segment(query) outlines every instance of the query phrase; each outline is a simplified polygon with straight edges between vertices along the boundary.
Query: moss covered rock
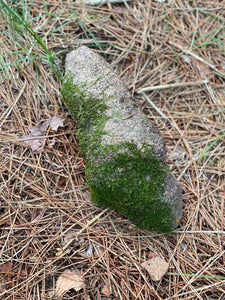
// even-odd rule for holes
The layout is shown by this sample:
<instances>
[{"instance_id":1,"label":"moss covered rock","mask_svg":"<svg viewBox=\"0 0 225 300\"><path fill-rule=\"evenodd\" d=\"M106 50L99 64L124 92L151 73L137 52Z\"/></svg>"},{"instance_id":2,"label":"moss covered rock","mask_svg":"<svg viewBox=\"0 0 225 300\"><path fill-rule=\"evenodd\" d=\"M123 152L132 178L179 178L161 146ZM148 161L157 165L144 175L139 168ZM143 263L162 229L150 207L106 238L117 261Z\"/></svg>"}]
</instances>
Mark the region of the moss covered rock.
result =
<instances>
[{"instance_id":1,"label":"moss covered rock","mask_svg":"<svg viewBox=\"0 0 225 300\"><path fill-rule=\"evenodd\" d=\"M166 153L164 141L159 131L135 105L127 88L117 75L113 71L103 58L86 47L81 47L66 56L66 76L61 90L64 101L75 118L78 129L78 136L81 145L81 149L86 161L86 180L90 187L92 201L98 205L113 208L120 214L128 218L140 228L160 232L170 232L176 227L182 216L182 190L179 183L169 171L165 163Z\"/></svg>"}]
</instances>

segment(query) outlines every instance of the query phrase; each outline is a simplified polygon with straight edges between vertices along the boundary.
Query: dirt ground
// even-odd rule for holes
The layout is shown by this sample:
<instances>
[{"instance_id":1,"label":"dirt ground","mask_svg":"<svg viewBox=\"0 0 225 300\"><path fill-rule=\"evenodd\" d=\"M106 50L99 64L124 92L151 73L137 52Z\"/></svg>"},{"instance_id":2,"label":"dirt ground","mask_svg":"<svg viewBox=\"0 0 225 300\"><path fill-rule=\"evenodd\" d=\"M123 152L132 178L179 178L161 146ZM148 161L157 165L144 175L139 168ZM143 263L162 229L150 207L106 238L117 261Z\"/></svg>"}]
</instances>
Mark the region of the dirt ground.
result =
<instances>
[{"instance_id":1,"label":"dirt ground","mask_svg":"<svg viewBox=\"0 0 225 300\"><path fill-rule=\"evenodd\" d=\"M145 0L95 6L80 4L75 1L22 1L0 1L0 34L0 138L1 142L0 153L0 299L31 300L56 298L57 281L61 274L67 270L76 273L82 285L64 292L58 299L146 299L188 299L225 300L225 239L224 234L225 166L225 1ZM149 119L157 125L166 141L169 167L182 186L184 203L183 218L177 230L166 235L140 230L113 211L95 206L90 200L88 187L85 182L85 165L76 135L76 124L62 102L60 90L64 73L65 54L81 45L86 45L104 57L126 83L134 98ZM54 130L49 126L43 134L43 152L36 153L19 137L30 134L29 127L41 125L55 115L64 120L64 125ZM141 264L155 256L159 256L169 263L169 270L160 281L153 281Z\"/></svg>"}]
</instances>

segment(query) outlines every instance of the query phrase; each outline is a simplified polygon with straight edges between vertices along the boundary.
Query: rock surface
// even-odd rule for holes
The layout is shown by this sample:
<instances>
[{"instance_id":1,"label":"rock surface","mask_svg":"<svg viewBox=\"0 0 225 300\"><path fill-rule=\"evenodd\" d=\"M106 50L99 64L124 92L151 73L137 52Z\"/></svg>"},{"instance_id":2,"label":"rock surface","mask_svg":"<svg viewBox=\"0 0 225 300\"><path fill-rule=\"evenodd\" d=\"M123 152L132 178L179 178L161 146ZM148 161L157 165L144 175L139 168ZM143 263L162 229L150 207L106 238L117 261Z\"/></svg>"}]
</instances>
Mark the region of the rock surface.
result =
<instances>
[{"instance_id":1,"label":"rock surface","mask_svg":"<svg viewBox=\"0 0 225 300\"><path fill-rule=\"evenodd\" d=\"M163 232L169 232L178 224L182 216L182 190L180 184L168 170L165 163L166 155L165 143L159 131L135 104L126 86L102 57L86 47L82 46L68 54L66 58L66 75L64 84L62 88L62 96L67 105L72 112L81 133L80 137L81 147L87 163L87 181L91 189L92 200L97 204L115 209L119 213L128 218L135 224L141 228ZM84 135L88 136L85 141ZM100 119L96 122L98 115Z\"/></svg>"}]
</instances>

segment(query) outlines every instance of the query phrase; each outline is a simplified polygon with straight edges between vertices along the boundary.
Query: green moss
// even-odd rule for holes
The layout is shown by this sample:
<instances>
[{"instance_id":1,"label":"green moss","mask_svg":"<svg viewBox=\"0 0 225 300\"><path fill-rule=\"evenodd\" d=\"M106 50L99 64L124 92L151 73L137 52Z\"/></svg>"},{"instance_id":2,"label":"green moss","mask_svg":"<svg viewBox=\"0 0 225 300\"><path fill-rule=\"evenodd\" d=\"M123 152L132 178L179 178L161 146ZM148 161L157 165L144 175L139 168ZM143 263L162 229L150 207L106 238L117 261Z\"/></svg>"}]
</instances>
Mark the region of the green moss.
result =
<instances>
[{"instance_id":1,"label":"green moss","mask_svg":"<svg viewBox=\"0 0 225 300\"><path fill-rule=\"evenodd\" d=\"M97 159L102 162L98 164L92 164L92 166L86 170L87 181L91 189L91 198L93 202L99 205L109 207L114 209L120 214L128 218L141 229L154 230L158 232L168 232L172 230L172 217L170 207L166 205L163 199L164 193L164 184L168 171L161 161L157 158L153 157L151 149L146 146L142 150L137 148L137 146L131 143L121 143L115 146L109 146L105 147L105 156L108 157L107 153L110 151L110 160L106 160L103 156Z\"/></svg>"},{"instance_id":2,"label":"green moss","mask_svg":"<svg viewBox=\"0 0 225 300\"><path fill-rule=\"evenodd\" d=\"M64 100L74 117L76 121L78 129L78 137L80 141L82 151L86 160L86 178L91 190L91 200L98 205L113 208L120 214L128 218L140 228L160 232L169 232L173 230L173 218L170 207L165 202L165 188L164 184L169 171L160 159L153 156L151 147L144 144L142 149L138 149L136 145L132 143L119 143L115 145L103 145L101 136L105 133L103 128L108 117L105 114L106 107L104 95L96 99L93 95L87 92L87 88L85 84L73 84L72 76L68 75L65 80L61 91Z\"/></svg>"},{"instance_id":3,"label":"green moss","mask_svg":"<svg viewBox=\"0 0 225 300\"><path fill-rule=\"evenodd\" d=\"M71 74L70 74L65 77L61 90L61 93L64 101L75 119L78 130L77 135L81 145L81 149L86 158L89 153L94 153L98 150L98 146L101 140L101 137L104 133L103 128L105 123L108 118L104 113L107 107L105 103L104 93L98 97L98 99L91 94L87 92L87 86L85 83L73 84L73 78Z\"/></svg>"}]
</instances>

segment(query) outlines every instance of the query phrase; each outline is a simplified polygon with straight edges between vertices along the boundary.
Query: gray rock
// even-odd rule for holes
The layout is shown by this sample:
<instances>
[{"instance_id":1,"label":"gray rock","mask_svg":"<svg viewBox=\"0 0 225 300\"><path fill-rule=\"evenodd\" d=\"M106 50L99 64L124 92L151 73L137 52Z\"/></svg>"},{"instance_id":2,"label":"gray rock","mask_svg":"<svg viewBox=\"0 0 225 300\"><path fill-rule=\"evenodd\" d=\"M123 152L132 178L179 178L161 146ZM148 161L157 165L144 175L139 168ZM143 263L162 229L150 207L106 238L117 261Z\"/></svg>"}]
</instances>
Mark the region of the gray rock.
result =
<instances>
[{"instance_id":1,"label":"gray rock","mask_svg":"<svg viewBox=\"0 0 225 300\"><path fill-rule=\"evenodd\" d=\"M85 126L78 128L81 133L81 148L84 143L84 153L87 164L87 180L91 189L92 200L97 204L115 209L119 213L128 218L140 228L155 230L159 232L171 231L179 222L182 216L182 190L180 184L168 170L165 163L166 155L165 142L156 126L150 121L136 105L126 86L102 57L83 45L66 56L66 77L62 90L64 100L73 113L75 119L79 123L79 113L82 109L86 116ZM95 107L89 108L100 99L107 107L102 111ZM99 136L99 122L95 122L94 118L103 115L105 119L100 117L101 133ZM68 88L69 77L73 85ZM88 140L83 137L87 132ZM84 103L88 103L86 110ZM96 135L98 139L91 139ZM92 114L95 109L97 114Z\"/></svg>"}]
</instances>

